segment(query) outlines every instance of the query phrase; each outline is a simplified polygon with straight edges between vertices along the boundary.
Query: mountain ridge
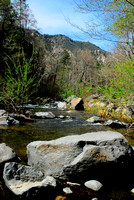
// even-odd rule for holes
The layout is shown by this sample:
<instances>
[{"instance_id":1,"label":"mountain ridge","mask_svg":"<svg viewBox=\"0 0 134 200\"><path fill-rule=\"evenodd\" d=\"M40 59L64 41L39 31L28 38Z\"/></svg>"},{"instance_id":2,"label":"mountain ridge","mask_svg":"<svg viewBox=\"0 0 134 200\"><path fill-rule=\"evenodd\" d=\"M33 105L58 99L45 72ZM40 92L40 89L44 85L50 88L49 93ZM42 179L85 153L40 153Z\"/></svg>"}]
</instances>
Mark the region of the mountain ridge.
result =
<instances>
[{"instance_id":1,"label":"mountain ridge","mask_svg":"<svg viewBox=\"0 0 134 200\"><path fill-rule=\"evenodd\" d=\"M70 55L74 55L74 56L79 53L80 50L86 50L90 51L95 60L101 63L104 63L105 61L105 59L109 53L110 52L108 52L93 44L89 42L87 42L77 41L73 40L65 35L60 34L52 35L46 34L42 34L35 30L32 30L31 36L32 35L33 37L37 37L41 39L45 44L47 50L55 57L59 58L59 57L65 48L69 53Z\"/></svg>"},{"instance_id":2,"label":"mountain ridge","mask_svg":"<svg viewBox=\"0 0 134 200\"><path fill-rule=\"evenodd\" d=\"M72 53L75 54L79 51L77 50L90 50L93 57L99 61L102 62L104 62L105 58L110 53L93 44L89 42L84 42L72 40L72 39L64 35L60 34L56 35L51 35L45 34L43 35L47 44L49 47L48 51L49 50L55 54L54 48L55 49L61 48L60 49L58 53L62 53L63 49L66 49Z\"/></svg>"}]
</instances>

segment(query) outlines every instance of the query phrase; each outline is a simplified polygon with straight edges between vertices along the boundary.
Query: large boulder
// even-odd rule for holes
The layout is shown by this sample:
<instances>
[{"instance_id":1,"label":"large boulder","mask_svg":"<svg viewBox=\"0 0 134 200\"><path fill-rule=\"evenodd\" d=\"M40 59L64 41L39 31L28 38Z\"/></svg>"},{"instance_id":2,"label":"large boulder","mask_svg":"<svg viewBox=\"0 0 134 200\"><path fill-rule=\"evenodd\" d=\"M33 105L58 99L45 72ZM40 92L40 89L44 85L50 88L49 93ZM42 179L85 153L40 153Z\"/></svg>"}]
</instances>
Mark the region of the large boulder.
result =
<instances>
[{"instance_id":1,"label":"large boulder","mask_svg":"<svg viewBox=\"0 0 134 200\"><path fill-rule=\"evenodd\" d=\"M83 106L84 103L82 98L76 98L72 100L71 103L71 108L74 110L84 110L84 104Z\"/></svg>"},{"instance_id":2,"label":"large boulder","mask_svg":"<svg viewBox=\"0 0 134 200\"><path fill-rule=\"evenodd\" d=\"M31 197L33 196L35 200L35 197L40 195L40 197L42 193L44 193L46 198L45 198L46 200L48 195L49 197L55 193L56 193L56 185L57 187L56 180L52 177L50 176L44 177L44 175L41 171L37 171L34 169L28 166L22 165L15 162L9 162L11 163L6 163L4 168L3 177L6 185L14 194L19 196L24 199L29 196Z\"/></svg>"},{"instance_id":3,"label":"large boulder","mask_svg":"<svg viewBox=\"0 0 134 200\"><path fill-rule=\"evenodd\" d=\"M27 147L28 164L43 172L47 176L52 176L56 178L78 182L82 182L93 179L101 180L101 178L109 178L112 173L112 177L118 176L121 171L124 171L123 177L125 174L126 167L130 167L133 157L133 150L132 148L124 137L124 136L117 132L108 131L93 132L80 135L76 135L63 137L55 140L47 141L37 141L30 143Z\"/></svg>"}]
</instances>

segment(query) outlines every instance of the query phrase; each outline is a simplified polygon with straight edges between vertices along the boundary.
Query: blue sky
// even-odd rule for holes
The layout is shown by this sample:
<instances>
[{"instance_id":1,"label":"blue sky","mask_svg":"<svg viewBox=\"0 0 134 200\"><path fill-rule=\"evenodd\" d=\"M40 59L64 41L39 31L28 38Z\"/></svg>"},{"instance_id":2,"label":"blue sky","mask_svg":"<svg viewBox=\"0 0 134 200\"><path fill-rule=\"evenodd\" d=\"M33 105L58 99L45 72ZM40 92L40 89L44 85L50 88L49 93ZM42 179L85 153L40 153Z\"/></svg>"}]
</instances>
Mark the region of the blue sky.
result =
<instances>
[{"instance_id":1,"label":"blue sky","mask_svg":"<svg viewBox=\"0 0 134 200\"><path fill-rule=\"evenodd\" d=\"M67 36L74 40L90 42L101 48L105 50L110 50L111 48L111 43L107 41L98 40L94 40L88 36L78 29L72 26L67 20L68 19L70 20L72 24L75 24L84 29L86 29L86 27L85 22L90 21L88 20L92 21L93 16L85 14L81 14L81 13L76 11L76 5L73 0L27 0L27 2L33 13L37 22L37 26L42 34L48 34L53 35L58 34L62 34Z\"/></svg>"}]
</instances>

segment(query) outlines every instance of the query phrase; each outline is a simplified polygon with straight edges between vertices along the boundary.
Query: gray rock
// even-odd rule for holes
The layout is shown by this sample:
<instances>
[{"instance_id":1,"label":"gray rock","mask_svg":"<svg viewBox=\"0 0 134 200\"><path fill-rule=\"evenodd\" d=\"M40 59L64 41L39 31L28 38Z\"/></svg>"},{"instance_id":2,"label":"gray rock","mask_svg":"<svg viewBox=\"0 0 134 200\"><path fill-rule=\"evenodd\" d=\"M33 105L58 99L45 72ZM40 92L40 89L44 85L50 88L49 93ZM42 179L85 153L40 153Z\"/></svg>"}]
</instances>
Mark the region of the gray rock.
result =
<instances>
[{"instance_id":1,"label":"gray rock","mask_svg":"<svg viewBox=\"0 0 134 200\"><path fill-rule=\"evenodd\" d=\"M56 188L56 180L52 177L50 176L44 177L44 174L40 171L38 171L28 166L23 165L13 162L9 162L11 163L6 163L4 168L3 177L6 185L14 194L18 195L22 195L24 194L28 196L31 195L31 191L33 196L34 195L35 195L39 189L43 188L49 190L51 187L51 190L55 188Z\"/></svg>"},{"instance_id":2,"label":"gray rock","mask_svg":"<svg viewBox=\"0 0 134 200\"><path fill-rule=\"evenodd\" d=\"M103 124L106 126L108 126L114 128L127 128L128 126L128 124L124 122L121 122L117 120L110 120L112 119L108 120Z\"/></svg>"},{"instance_id":3,"label":"gray rock","mask_svg":"<svg viewBox=\"0 0 134 200\"><path fill-rule=\"evenodd\" d=\"M97 123L104 122L104 120L103 120L98 116L93 116L88 119L86 121L90 123Z\"/></svg>"},{"instance_id":4,"label":"gray rock","mask_svg":"<svg viewBox=\"0 0 134 200\"><path fill-rule=\"evenodd\" d=\"M72 194L73 193L71 189L68 187L64 188L63 187L63 192L67 194Z\"/></svg>"},{"instance_id":5,"label":"gray rock","mask_svg":"<svg viewBox=\"0 0 134 200\"><path fill-rule=\"evenodd\" d=\"M4 116L2 115L6 114L6 111L2 109L0 109L0 116Z\"/></svg>"},{"instance_id":6,"label":"gray rock","mask_svg":"<svg viewBox=\"0 0 134 200\"><path fill-rule=\"evenodd\" d=\"M0 117L0 125L8 125L7 120L7 116L4 116Z\"/></svg>"},{"instance_id":7,"label":"gray rock","mask_svg":"<svg viewBox=\"0 0 134 200\"><path fill-rule=\"evenodd\" d=\"M35 117L40 118L52 119L56 117L55 116L52 112L36 112L34 115Z\"/></svg>"},{"instance_id":8,"label":"gray rock","mask_svg":"<svg viewBox=\"0 0 134 200\"><path fill-rule=\"evenodd\" d=\"M134 117L134 105L129 105L131 106L127 106L125 109L125 114L130 117Z\"/></svg>"},{"instance_id":9,"label":"gray rock","mask_svg":"<svg viewBox=\"0 0 134 200\"><path fill-rule=\"evenodd\" d=\"M116 177L116 168L121 168L125 166L125 163L129 164L133 156L133 150L132 148L124 137L124 136L117 132L108 131L95 132L88 133L81 135L76 135L63 137L55 140L49 141L37 141L30 143L27 147L28 164L42 171L46 176L51 175L54 177L75 182L86 181L88 177L88 179L97 179L98 176L103 176L107 178L108 173L110 168L110 174L114 174Z\"/></svg>"},{"instance_id":10,"label":"gray rock","mask_svg":"<svg viewBox=\"0 0 134 200\"><path fill-rule=\"evenodd\" d=\"M6 162L15 161L19 161L19 159L16 154L13 150L14 149L12 149L4 143L1 143L0 146L0 167L3 168L3 166Z\"/></svg>"},{"instance_id":11,"label":"gray rock","mask_svg":"<svg viewBox=\"0 0 134 200\"><path fill-rule=\"evenodd\" d=\"M57 108L61 110L65 110L67 105L66 106L66 102L60 102L57 104Z\"/></svg>"},{"instance_id":12,"label":"gray rock","mask_svg":"<svg viewBox=\"0 0 134 200\"><path fill-rule=\"evenodd\" d=\"M102 187L103 186L99 181L93 180L91 180L84 183L84 185L88 188L95 191L99 191Z\"/></svg>"}]
</instances>

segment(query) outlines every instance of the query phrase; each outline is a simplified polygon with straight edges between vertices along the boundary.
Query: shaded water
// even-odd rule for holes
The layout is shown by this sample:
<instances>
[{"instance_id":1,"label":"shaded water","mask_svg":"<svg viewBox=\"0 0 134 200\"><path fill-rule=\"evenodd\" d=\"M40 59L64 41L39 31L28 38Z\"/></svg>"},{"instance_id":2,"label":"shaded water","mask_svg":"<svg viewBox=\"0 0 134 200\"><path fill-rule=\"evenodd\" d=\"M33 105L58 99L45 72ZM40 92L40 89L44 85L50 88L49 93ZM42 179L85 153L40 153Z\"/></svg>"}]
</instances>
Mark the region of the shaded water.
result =
<instances>
[{"instance_id":1,"label":"shaded water","mask_svg":"<svg viewBox=\"0 0 134 200\"><path fill-rule=\"evenodd\" d=\"M91 114L87 112L83 111L62 111L55 109L49 109L51 111L55 114L57 118L53 119L36 119L33 124L33 122L22 125L2 126L0 126L0 143L5 143L12 148L13 148L18 155L22 160L23 161L25 160L26 152L26 147L30 142L38 140L50 140L58 138L64 136L68 135L81 134L89 132L112 130L114 130L110 128L105 126L99 125L92 124L94 125L92 125L87 122L86 121L87 118L91 117ZM132 137L127 137L127 141L128 140L130 144L134 146L134 138ZM121 132L124 136L126 132L126 129L118 129L113 131L115 131ZM70 119L61 119L57 117L61 115L68 116L70 116ZM46 109L42 109L42 111L49 111Z\"/></svg>"}]
</instances>

